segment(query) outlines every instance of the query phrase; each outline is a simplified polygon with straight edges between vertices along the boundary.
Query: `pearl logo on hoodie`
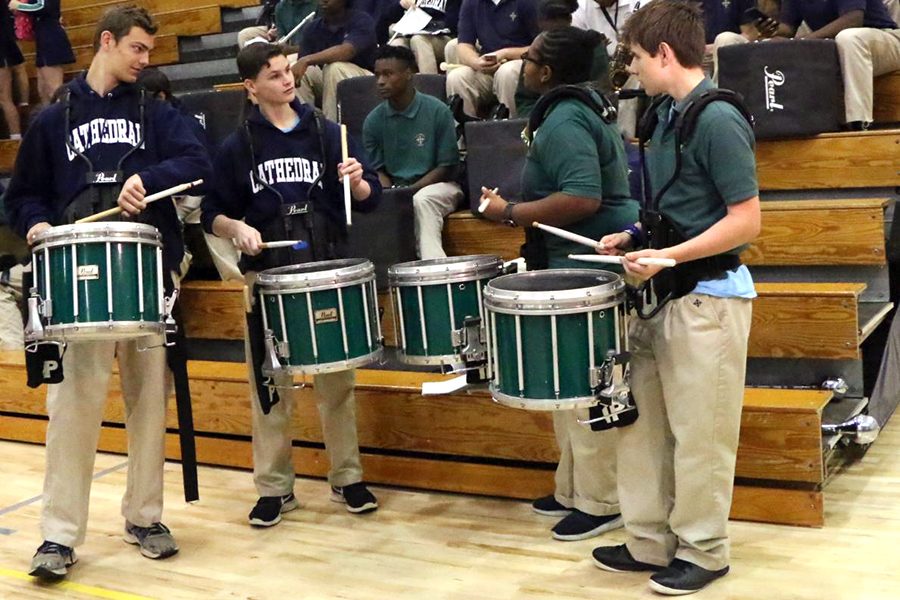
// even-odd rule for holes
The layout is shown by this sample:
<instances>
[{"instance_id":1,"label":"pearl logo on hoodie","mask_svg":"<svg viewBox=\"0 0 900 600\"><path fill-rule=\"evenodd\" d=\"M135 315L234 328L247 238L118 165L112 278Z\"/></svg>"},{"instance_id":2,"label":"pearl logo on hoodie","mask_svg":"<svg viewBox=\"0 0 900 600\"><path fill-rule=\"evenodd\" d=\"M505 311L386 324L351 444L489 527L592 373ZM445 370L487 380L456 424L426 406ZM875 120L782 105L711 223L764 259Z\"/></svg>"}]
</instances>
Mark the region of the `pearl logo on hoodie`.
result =
<instances>
[{"instance_id":1,"label":"pearl logo on hoodie","mask_svg":"<svg viewBox=\"0 0 900 600\"><path fill-rule=\"evenodd\" d=\"M104 144L127 144L133 147L137 145L141 137L141 124L125 119L114 119L96 118L72 129L70 133L71 145L80 152L84 153L95 145ZM66 148L69 161L74 160L77 155L68 145Z\"/></svg>"},{"instance_id":2,"label":"pearl logo on hoodie","mask_svg":"<svg viewBox=\"0 0 900 600\"><path fill-rule=\"evenodd\" d=\"M322 163L304 158L296 157L287 157L268 160L257 165L257 177L270 185L277 183L312 183L318 178L322 168ZM255 195L265 188L257 183L251 172L249 179L252 191ZM323 188L321 180L317 185Z\"/></svg>"}]
</instances>

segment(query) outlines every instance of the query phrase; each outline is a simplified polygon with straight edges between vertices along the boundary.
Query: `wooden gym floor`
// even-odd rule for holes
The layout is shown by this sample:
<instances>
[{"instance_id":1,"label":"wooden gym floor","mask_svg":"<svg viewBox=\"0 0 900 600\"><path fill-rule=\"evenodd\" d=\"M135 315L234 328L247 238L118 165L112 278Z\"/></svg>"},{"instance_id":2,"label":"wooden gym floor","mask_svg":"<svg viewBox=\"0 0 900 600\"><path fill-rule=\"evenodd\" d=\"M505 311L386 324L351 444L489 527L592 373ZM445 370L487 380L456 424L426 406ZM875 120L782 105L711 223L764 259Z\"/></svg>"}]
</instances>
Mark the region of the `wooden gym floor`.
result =
<instances>
[{"instance_id":1,"label":"wooden gym floor","mask_svg":"<svg viewBox=\"0 0 900 600\"><path fill-rule=\"evenodd\" d=\"M0 598L149 598L262 599L276 598L411 599L621 599L658 597L646 589L646 574L613 574L600 571L590 561L590 550L599 543L619 543L624 539L621 530L593 540L566 543L553 541L548 532L555 519L534 515L525 502L375 487L382 508L374 514L354 517L329 499L325 481L300 479L295 487L303 508L288 514L275 528L254 531L245 522L255 496L250 472L217 468L201 468L201 502L186 506L181 497L179 465L166 465L166 521L178 538L182 553L166 561L150 561L120 540L119 502L125 480L124 456L98 454L87 541L78 551L80 560L65 584L40 586L26 575L32 553L40 542L38 526L44 447L3 441L0 445L4 473L0 490ZM839 472L826 488L826 528L814 529L732 522L732 573L696 597L707 599L877 600L900 596L900 421L895 418L862 460Z\"/></svg>"}]
</instances>

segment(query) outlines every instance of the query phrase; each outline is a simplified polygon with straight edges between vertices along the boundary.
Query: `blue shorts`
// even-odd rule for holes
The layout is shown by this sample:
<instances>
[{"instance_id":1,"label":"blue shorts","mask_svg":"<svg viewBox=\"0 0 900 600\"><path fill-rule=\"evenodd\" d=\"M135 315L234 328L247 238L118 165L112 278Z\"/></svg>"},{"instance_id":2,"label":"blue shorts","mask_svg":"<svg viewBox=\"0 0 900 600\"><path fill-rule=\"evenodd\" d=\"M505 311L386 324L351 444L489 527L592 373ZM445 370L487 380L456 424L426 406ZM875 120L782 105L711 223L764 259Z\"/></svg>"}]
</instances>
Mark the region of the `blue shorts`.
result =
<instances>
[{"instance_id":1,"label":"blue shorts","mask_svg":"<svg viewBox=\"0 0 900 600\"><path fill-rule=\"evenodd\" d=\"M36 67L53 66L75 63L75 57L69 40L63 28L59 22L58 18L46 18L44 19L35 19L34 29L35 33L36 59Z\"/></svg>"}]
</instances>

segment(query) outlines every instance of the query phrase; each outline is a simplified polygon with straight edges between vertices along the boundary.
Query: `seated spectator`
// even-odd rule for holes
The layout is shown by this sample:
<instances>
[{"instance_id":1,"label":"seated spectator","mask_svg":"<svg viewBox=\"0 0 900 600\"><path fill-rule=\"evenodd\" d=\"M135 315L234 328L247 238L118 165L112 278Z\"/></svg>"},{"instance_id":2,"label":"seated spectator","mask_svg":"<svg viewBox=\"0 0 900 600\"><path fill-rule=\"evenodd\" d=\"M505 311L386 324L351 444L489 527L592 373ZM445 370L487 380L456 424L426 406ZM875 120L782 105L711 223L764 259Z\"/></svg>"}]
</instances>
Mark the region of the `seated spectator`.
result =
<instances>
[{"instance_id":1,"label":"seated spectator","mask_svg":"<svg viewBox=\"0 0 900 600\"><path fill-rule=\"evenodd\" d=\"M751 16L746 11L740 27L740 33L725 31L718 34L714 40L712 52L713 66L712 80L718 84L718 51L721 47L753 41L758 41L772 37L777 32L777 21L781 8L781 0L758 0L756 8L759 12L756 16Z\"/></svg>"},{"instance_id":2,"label":"seated spectator","mask_svg":"<svg viewBox=\"0 0 900 600\"><path fill-rule=\"evenodd\" d=\"M415 5L431 16L431 22L423 29L423 33L410 36L398 35L389 42L393 45L405 46L411 49L415 57L419 72L437 75L439 63L447 60L445 54L445 48L447 44L457 33L457 28L461 0L419 0ZM405 9L409 9L413 5L413 0L400 0L400 5Z\"/></svg>"},{"instance_id":3,"label":"seated spectator","mask_svg":"<svg viewBox=\"0 0 900 600\"><path fill-rule=\"evenodd\" d=\"M371 75L376 47L375 24L370 16L360 11L347 8L347 0L319 0L320 12L305 28L300 44L299 58L292 68L297 84L298 96L313 107L318 100L326 117L333 121L338 121L336 90L338 82L351 77Z\"/></svg>"},{"instance_id":4,"label":"seated spectator","mask_svg":"<svg viewBox=\"0 0 900 600\"><path fill-rule=\"evenodd\" d=\"M642 0L578 0L578 7L572 16L572 25L582 29L597 31L605 35L608 40L606 47L607 53L612 57L619 40L619 34L628 18L642 4Z\"/></svg>"},{"instance_id":5,"label":"seated spectator","mask_svg":"<svg viewBox=\"0 0 900 600\"><path fill-rule=\"evenodd\" d=\"M138 76L137 83L145 88L148 93L159 100L170 103L182 113L186 125L212 156L216 152L206 132L204 115L196 115L184 110L179 100L171 93L171 84L167 76L161 71L155 68L145 68ZM237 265L239 258L239 253L230 239L224 239L204 232L204 237L214 264L222 280L244 281ZM193 224L200 224L201 212L200 206L209 184L192 189L193 194L173 196L176 212L182 225ZM179 275L182 280L187 273L193 257L188 248L185 248L184 257L179 269Z\"/></svg>"},{"instance_id":6,"label":"seated spectator","mask_svg":"<svg viewBox=\"0 0 900 600\"><path fill-rule=\"evenodd\" d=\"M421 259L441 258L446 256L442 246L443 219L457 209L464 195L460 185L454 181L459 160L454 121L448 107L438 99L416 91L412 83L415 70L415 57L408 48L389 45L381 48L375 63L378 93L385 100L373 110L365 120L363 134L364 144L373 166L377 171L383 187L408 187L414 191L415 232L418 252Z\"/></svg>"},{"instance_id":7,"label":"seated spectator","mask_svg":"<svg viewBox=\"0 0 900 600\"><path fill-rule=\"evenodd\" d=\"M242 29L238 35L238 47L243 48L246 43L255 38L261 38L271 42L275 41L291 32L301 21L316 10L317 6L316 0L266 0L256 25ZM301 36L299 31L286 42L297 45Z\"/></svg>"},{"instance_id":8,"label":"seated spectator","mask_svg":"<svg viewBox=\"0 0 900 600\"><path fill-rule=\"evenodd\" d=\"M517 116L514 96L522 65L521 57L539 32L535 0L463 0L460 12L457 58L461 66L449 72L447 80L447 96L457 94L462 97L464 110L469 116L478 116L480 106L488 105L493 101L498 101L508 107L511 117Z\"/></svg>"},{"instance_id":9,"label":"seated spectator","mask_svg":"<svg viewBox=\"0 0 900 600\"><path fill-rule=\"evenodd\" d=\"M37 80L39 97L43 105L49 104L52 93L63 83L64 65L75 63L76 59L67 35L61 24L61 15L60 0L37 0L31 3L23 3L16 0L9 0L9 9L31 14L34 19L34 39L36 51L35 62L37 69Z\"/></svg>"},{"instance_id":10,"label":"seated spectator","mask_svg":"<svg viewBox=\"0 0 900 600\"><path fill-rule=\"evenodd\" d=\"M850 129L866 129L873 120L873 80L876 76L900 69L900 29L891 17L883 0L823 0L815 3L796 0L784 0L777 35L797 39L835 39L841 66L844 85L845 119ZM804 35L797 35L797 29L804 21L812 31Z\"/></svg>"},{"instance_id":11,"label":"seated spectator","mask_svg":"<svg viewBox=\"0 0 900 600\"><path fill-rule=\"evenodd\" d=\"M539 0L538 7L538 21L540 29L543 32L570 26L574 13L578 8L578 0ZM605 90L609 88L607 73L609 61L606 41L593 49L593 60L589 80L597 90ZM540 96L539 92L527 89L524 84L524 64L523 64L518 85L515 96L515 101L519 117L527 117ZM605 41L606 36L602 34Z\"/></svg>"}]
</instances>

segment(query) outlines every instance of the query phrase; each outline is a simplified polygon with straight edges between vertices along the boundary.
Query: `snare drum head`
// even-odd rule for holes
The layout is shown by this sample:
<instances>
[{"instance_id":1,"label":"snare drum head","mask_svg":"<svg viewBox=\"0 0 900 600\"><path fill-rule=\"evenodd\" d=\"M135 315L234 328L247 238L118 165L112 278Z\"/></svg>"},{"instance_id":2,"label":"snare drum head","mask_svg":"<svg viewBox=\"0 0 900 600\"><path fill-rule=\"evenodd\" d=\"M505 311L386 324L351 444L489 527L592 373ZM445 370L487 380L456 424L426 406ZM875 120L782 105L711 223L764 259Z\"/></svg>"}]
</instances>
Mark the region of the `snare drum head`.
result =
<instances>
[{"instance_id":1,"label":"snare drum head","mask_svg":"<svg viewBox=\"0 0 900 600\"><path fill-rule=\"evenodd\" d=\"M138 241L159 244L161 238L157 229L151 225L140 223L118 222L98 222L94 223L74 224L52 227L44 231L35 238L35 247L47 244L88 242L123 241Z\"/></svg>"},{"instance_id":2,"label":"snare drum head","mask_svg":"<svg viewBox=\"0 0 900 600\"><path fill-rule=\"evenodd\" d=\"M501 276L490 281L485 290L485 305L498 311L541 310L592 308L619 304L624 298L624 281L618 274L608 271L589 269L549 269Z\"/></svg>"},{"instance_id":3,"label":"snare drum head","mask_svg":"<svg viewBox=\"0 0 900 600\"><path fill-rule=\"evenodd\" d=\"M324 261L313 262L274 268L260 272L258 279L259 285L264 288L285 289L315 289L357 284L374 278L374 265L367 259L349 258Z\"/></svg>"},{"instance_id":4,"label":"snare drum head","mask_svg":"<svg viewBox=\"0 0 900 600\"><path fill-rule=\"evenodd\" d=\"M394 265L388 269L390 284L394 286L417 285L424 283L449 283L457 281L468 281L497 276L501 271L504 261L497 255L468 255L406 262Z\"/></svg>"}]
</instances>

